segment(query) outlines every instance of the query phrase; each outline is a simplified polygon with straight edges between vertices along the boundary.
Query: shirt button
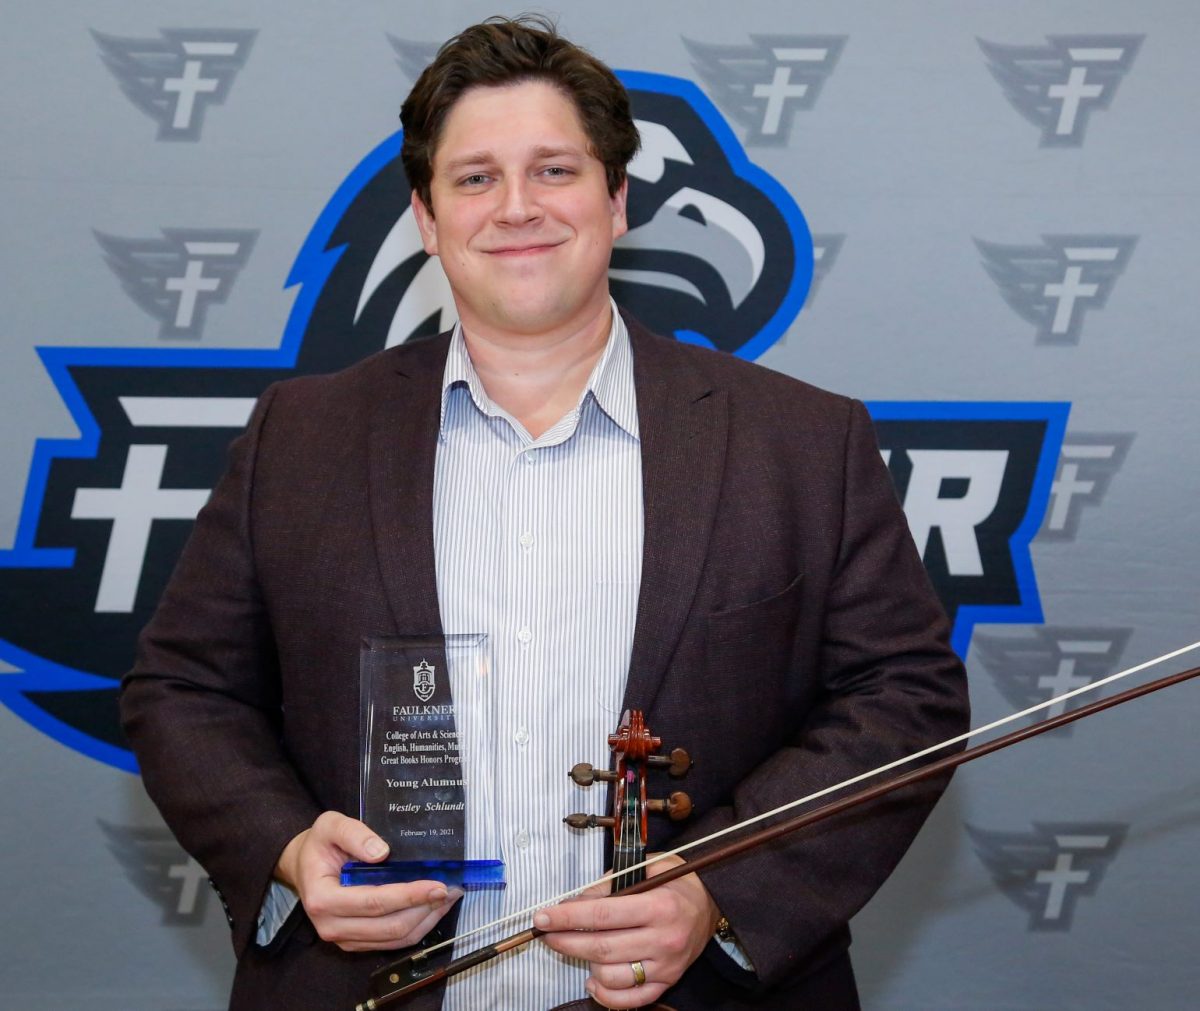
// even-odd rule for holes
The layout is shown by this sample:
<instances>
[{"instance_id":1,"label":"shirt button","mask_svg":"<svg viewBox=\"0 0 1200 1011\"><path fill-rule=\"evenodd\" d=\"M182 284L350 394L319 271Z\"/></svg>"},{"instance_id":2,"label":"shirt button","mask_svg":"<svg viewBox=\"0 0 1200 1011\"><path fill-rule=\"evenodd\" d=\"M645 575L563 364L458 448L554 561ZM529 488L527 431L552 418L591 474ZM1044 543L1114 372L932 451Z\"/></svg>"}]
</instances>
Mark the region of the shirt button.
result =
<instances>
[{"instance_id":1,"label":"shirt button","mask_svg":"<svg viewBox=\"0 0 1200 1011\"><path fill-rule=\"evenodd\" d=\"M533 546L535 539L533 534L529 531L525 531L519 538L519 543L524 549L528 550Z\"/></svg>"},{"instance_id":2,"label":"shirt button","mask_svg":"<svg viewBox=\"0 0 1200 1011\"><path fill-rule=\"evenodd\" d=\"M518 631L516 635L517 638L521 643L526 644L530 642L532 638L532 632L526 625Z\"/></svg>"},{"instance_id":3,"label":"shirt button","mask_svg":"<svg viewBox=\"0 0 1200 1011\"><path fill-rule=\"evenodd\" d=\"M528 849L531 843L531 837L529 832L524 829L517 833L515 840L516 844L521 850Z\"/></svg>"},{"instance_id":4,"label":"shirt button","mask_svg":"<svg viewBox=\"0 0 1200 1011\"><path fill-rule=\"evenodd\" d=\"M535 465L536 460L534 452L531 450L523 453L523 458L525 463L530 466Z\"/></svg>"},{"instance_id":5,"label":"shirt button","mask_svg":"<svg viewBox=\"0 0 1200 1011\"><path fill-rule=\"evenodd\" d=\"M523 747L529 743L530 735L526 727L522 726L515 732L513 739L519 746Z\"/></svg>"}]
</instances>

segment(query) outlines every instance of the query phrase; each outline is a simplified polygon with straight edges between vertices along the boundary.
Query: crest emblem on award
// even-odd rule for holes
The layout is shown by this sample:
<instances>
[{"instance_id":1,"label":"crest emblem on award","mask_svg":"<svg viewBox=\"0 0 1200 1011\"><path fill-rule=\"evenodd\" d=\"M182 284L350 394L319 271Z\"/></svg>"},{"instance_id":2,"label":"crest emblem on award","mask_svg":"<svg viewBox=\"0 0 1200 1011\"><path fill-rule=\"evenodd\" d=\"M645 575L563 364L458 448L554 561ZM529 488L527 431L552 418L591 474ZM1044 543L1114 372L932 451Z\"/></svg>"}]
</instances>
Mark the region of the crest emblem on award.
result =
<instances>
[{"instance_id":1,"label":"crest emblem on award","mask_svg":"<svg viewBox=\"0 0 1200 1011\"><path fill-rule=\"evenodd\" d=\"M435 668L423 659L419 664L413 667L413 692L422 703L428 702L436 692Z\"/></svg>"}]
</instances>

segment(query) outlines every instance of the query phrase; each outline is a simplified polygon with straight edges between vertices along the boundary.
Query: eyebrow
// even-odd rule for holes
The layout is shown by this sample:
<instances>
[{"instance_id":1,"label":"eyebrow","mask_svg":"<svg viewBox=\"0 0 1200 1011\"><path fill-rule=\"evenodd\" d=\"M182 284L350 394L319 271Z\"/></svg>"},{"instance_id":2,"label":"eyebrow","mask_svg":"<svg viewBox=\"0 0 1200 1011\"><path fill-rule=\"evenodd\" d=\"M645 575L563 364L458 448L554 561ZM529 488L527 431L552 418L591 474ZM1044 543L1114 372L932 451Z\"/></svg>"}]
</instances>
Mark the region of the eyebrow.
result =
<instances>
[{"instance_id":1,"label":"eyebrow","mask_svg":"<svg viewBox=\"0 0 1200 1011\"><path fill-rule=\"evenodd\" d=\"M494 153L481 150L465 154L445 162L441 167L441 171L453 173L468 167L493 164L496 160ZM559 145L557 146L539 146L534 148L531 153L534 159L540 160L566 157L585 158L587 153L572 145Z\"/></svg>"}]
</instances>

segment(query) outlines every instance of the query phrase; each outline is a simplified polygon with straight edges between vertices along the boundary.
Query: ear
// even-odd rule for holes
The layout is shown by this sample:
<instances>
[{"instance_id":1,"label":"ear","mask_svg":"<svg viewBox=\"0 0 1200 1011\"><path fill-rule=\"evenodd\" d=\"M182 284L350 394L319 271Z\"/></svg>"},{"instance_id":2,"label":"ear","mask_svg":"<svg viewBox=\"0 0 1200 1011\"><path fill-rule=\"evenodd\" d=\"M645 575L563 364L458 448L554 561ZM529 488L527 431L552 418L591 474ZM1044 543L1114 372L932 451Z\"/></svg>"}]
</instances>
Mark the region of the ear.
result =
<instances>
[{"instance_id":1,"label":"ear","mask_svg":"<svg viewBox=\"0 0 1200 1011\"><path fill-rule=\"evenodd\" d=\"M613 220L613 231L612 236L614 241L626 233L628 229L626 211L628 184L628 177L622 181L619 191L610 198Z\"/></svg>"},{"instance_id":2,"label":"ear","mask_svg":"<svg viewBox=\"0 0 1200 1011\"><path fill-rule=\"evenodd\" d=\"M437 255L437 237L436 222L432 212L423 202L415 190L411 194L411 208L421 235L424 248L427 254L433 256Z\"/></svg>"}]
</instances>

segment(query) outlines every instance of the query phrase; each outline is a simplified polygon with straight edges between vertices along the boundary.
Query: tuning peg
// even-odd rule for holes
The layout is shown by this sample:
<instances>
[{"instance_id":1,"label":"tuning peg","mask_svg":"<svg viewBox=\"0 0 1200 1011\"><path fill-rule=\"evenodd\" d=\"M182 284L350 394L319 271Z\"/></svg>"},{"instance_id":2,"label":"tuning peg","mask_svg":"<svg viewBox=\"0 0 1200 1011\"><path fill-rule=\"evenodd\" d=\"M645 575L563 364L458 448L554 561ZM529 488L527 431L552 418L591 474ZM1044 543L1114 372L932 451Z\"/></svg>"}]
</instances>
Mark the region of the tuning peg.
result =
<instances>
[{"instance_id":1,"label":"tuning peg","mask_svg":"<svg viewBox=\"0 0 1200 1011\"><path fill-rule=\"evenodd\" d=\"M692 803L689 796L685 793L680 791L673 791L665 800L657 799L647 800L646 806L649 811L659 813L665 812L672 821L678 821L687 818L692 811Z\"/></svg>"},{"instance_id":2,"label":"tuning peg","mask_svg":"<svg viewBox=\"0 0 1200 1011\"><path fill-rule=\"evenodd\" d=\"M608 816L599 816L592 814L575 813L567 816L563 820L570 828L583 829L599 827L612 828L615 823L615 818Z\"/></svg>"},{"instance_id":3,"label":"tuning peg","mask_svg":"<svg viewBox=\"0 0 1200 1011\"><path fill-rule=\"evenodd\" d=\"M590 763L579 763L570 770L569 777L579 786L590 786L594 782L614 782L619 778L615 772L603 770L596 770Z\"/></svg>"},{"instance_id":4,"label":"tuning peg","mask_svg":"<svg viewBox=\"0 0 1200 1011\"><path fill-rule=\"evenodd\" d=\"M687 751L682 748L674 748L668 756L651 755L647 759L647 765L658 768L666 768L670 777L679 778L683 776L689 771L693 764Z\"/></svg>"}]
</instances>

